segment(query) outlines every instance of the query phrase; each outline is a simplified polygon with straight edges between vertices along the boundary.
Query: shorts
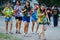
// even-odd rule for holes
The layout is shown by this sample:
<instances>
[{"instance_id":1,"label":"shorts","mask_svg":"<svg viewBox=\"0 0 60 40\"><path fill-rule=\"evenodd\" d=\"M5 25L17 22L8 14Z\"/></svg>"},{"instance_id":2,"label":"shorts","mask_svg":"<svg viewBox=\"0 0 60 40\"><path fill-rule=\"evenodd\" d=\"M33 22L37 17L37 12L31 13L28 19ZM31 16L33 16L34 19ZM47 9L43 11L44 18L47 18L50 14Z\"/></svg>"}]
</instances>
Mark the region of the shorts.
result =
<instances>
[{"instance_id":1,"label":"shorts","mask_svg":"<svg viewBox=\"0 0 60 40\"><path fill-rule=\"evenodd\" d=\"M5 17L5 21L7 22L12 21L12 18L10 17Z\"/></svg>"},{"instance_id":2,"label":"shorts","mask_svg":"<svg viewBox=\"0 0 60 40\"><path fill-rule=\"evenodd\" d=\"M48 27L48 25L47 24L39 23L39 25L44 27Z\"/></svg>"},{"instance_id":3,"label":"shorts","mask_svg":"<svg viewBox=\"0 0 60 40\"><path fill-rule=\"evenodd\" d=\"M30 17L28 17L24 16L23 19L23 21L30 22Z\"/></svg>"},{"instance_id":4,"label":"shorts","mask_svg":"<svg viewBox=\"0 0 60 40\"><path fill-rule=\"evenodd\" d=\"M22 17L15 17L15 19L22 20Z\"/></svg>"},{"instance_id":5,"label":"shorts","mask_svg":"<svg viewBox=\"0 0 60 40\"><path fill-rule=\"evenodd\" d=\"M40 23L38 24L46 25L48 23Z\"/></svg>"},{"instance_id":6,"label":"shorts","mask_svg":"<svg viewBox=\"0 0 60 40\"><path fill-rule=\"evenodd\" d=\"M37 17L31 17L31 21L37 21Z\"/></svg>"}]
</instances>

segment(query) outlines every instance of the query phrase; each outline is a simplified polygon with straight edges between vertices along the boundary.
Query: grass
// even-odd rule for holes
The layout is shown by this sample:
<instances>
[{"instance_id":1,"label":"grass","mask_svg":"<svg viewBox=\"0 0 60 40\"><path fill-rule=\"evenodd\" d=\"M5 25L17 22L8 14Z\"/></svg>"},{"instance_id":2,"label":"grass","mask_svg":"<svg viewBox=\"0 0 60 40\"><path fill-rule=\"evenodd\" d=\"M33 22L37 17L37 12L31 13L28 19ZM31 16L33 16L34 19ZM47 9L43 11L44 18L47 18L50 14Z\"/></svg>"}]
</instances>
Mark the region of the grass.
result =
<instances>
[{"instance_id":1,"label":"grass","mask_svg":"<svg viewBox=\"0 0 60 40\"><path fill-rule=\"evenodd\" d=\"M14 37L8 34L0 33L0 40L22 40L16 37Z\"/></svg>"}]
</instances>

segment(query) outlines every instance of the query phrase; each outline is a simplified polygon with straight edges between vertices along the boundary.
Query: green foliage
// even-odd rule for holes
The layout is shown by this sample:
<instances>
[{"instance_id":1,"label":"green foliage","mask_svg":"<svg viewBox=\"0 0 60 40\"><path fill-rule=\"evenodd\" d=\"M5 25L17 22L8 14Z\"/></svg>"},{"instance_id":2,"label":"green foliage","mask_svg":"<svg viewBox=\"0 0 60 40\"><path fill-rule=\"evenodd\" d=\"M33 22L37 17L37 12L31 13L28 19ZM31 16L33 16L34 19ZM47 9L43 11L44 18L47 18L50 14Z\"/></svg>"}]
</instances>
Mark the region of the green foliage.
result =
<instances>
[{"instance_id":1,"label":"green foliage","mask_svg":"<svg viewBox=\"0 0 60 40\"><path fill-rule=\"evenodd\" d=\"M20 39L7 34L1 33L0 34L0 40L22 40Z\"/></svg>"},{"instance_id":2,"label":"green foliage","mask_svg":"<svg viewBox=\"0 0 60 40\"><path fill-rule=\"evenodd\" d=\"M43 3L47 5L48 6L52 6L56 4L56 5L60 7L60 0L37 0L39 4L42 4Z\"/></svg>"}]
</instances>

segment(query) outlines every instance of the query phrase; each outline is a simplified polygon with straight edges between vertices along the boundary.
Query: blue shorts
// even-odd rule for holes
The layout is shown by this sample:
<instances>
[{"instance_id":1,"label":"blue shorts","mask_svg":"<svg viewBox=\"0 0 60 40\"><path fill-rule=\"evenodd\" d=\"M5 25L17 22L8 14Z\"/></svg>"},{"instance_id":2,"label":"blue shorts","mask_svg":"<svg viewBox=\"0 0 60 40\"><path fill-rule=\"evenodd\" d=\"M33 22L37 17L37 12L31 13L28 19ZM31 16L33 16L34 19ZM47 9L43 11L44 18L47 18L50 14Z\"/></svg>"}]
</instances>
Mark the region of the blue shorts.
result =
<instances>
[{"instance_id":1,"label":"blue shorts","mask_svg":"<svg viewBox=\"0 0 60 40\"><path fill-rule=\"evenodd\" d=\"M31 19L31 21L35 21L36 22L38 18L36 16L32 16Z\"/></svg>"},{"instance_id":2,"label":"blue shorts","mask_svg":"<svg viewBox=\"0 0 60 40\"><path fill-rule=\"evenodd\" d=\"M12 18L10 17L5 17L5 21L8 22L12 20Z\"/></svg>"},{"instance_id":3,"label":"blue shorts","mask_svg":"<svg viewBox=\"0 0 60 40\"><path fill-rule=\"evenodd\" d=\"M23 21L30 22L30 17L23 16Z\"/></svg>"},{"instance_id":4,"label":"blue shorts","mask_svg":"<svg viewBox=\"0 0 60 40\"><path fill-rule=\"evenodd\" d=\"M31 20L32 21L37 21L37 17L33 17L32 15Z\"/></svg>"}]
</instances>

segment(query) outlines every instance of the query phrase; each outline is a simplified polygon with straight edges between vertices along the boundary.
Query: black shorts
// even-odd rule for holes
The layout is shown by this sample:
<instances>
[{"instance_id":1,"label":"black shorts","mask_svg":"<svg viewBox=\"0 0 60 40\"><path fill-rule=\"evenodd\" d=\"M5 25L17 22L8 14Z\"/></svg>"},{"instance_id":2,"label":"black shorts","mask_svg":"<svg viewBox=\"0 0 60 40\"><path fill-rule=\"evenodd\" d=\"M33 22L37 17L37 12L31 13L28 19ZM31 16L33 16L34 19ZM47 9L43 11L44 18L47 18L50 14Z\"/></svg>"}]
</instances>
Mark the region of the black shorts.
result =
<instances>
[{"instance_id":1,"label":"black shorts","mask_svg":"<svg viewBox=\"0 0 60 40\"><path fill-rule=\"evenodd\" d=\"M15 19L22 20L22 17L15 17Z\"/></svg>"}]
</instances>

